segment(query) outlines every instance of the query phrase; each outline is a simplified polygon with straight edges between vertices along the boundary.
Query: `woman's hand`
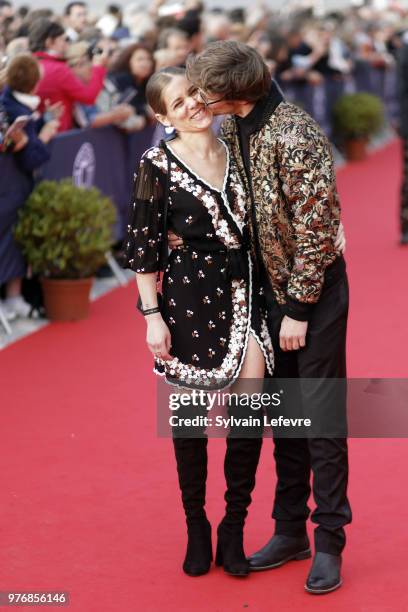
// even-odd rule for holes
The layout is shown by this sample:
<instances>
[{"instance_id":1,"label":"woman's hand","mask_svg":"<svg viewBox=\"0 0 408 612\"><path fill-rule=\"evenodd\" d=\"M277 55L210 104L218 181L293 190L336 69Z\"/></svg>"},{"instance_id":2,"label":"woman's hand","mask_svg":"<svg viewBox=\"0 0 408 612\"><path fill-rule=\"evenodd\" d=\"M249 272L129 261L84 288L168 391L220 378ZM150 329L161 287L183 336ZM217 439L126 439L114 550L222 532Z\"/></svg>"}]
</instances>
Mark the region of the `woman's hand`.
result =
<instances>
[{"instance_id":1,"label":"woman's hand","mask_svg":"<svg viewBox=\"0 0 408 612\"><path fill-rule=\"evenodd\" d=\"M128 104L124 103L123 104L119 104L114 107L111 111L114 118L114 123L120 123L126 121L130 117L135 114L133 107Z\"/></svg>"},{"instance_id":2,"label":"woman's hand","mask_svg":"<svg viewBox=\"0 0 408 612\"><path fill-rule=\"evenodd\" d=\"M42 140L46 144L57 134L58 130L60 124L58 120L50 120L44 125L40 132L38 136L40 140Z\"/></svg>"},{"instance_id":3,"label":"woman's hand","mask_svg":"<svg viewBox=\"0 0 408 612\"><path fill-rule=\"evenodd\" d=\"M183 246L183 239L170 230L168 232L168 245L171 250L180 246Z\"/></svg>"},{"instance_id":4,"label":"woman's hand","mask_svg":"<svg viewBox=\"0 0 408 612\"><path fill-rule=\"evenodd\" d=\"M15 153L23 149L27 144L29 139L28 138L27 134L22 130L15 130L10 138L14 145L13 150L12 148L13 153Z\"/></svg>"},{"instance_id":5,"label":"woman's hand","mask_svg":"<svg viewBox=\"0 0 408 612\"><path fill-rule=\"evenodd\" d=\"M147 332L146 339L149 350L152 352L155 358L159 358L165 360L171 360L172 358L169 352L171 348L171 335L169 330L160 313L154 313L156 314L146 315L147 327Z\"/></svg>"},{"instance_id":6,"label":"woman's hand","mask_svg":"<svg viewBox=\"0 0 408 612\"><path fill-rule=\"evenodd\" d=\"M45 101L45 109L44 114L47 113L55 120L59 120L61 117L63 113L64 108L63 103L59 101L53 104L52 105L48 99L46 100Z\"/></svg>"}]
</instances>

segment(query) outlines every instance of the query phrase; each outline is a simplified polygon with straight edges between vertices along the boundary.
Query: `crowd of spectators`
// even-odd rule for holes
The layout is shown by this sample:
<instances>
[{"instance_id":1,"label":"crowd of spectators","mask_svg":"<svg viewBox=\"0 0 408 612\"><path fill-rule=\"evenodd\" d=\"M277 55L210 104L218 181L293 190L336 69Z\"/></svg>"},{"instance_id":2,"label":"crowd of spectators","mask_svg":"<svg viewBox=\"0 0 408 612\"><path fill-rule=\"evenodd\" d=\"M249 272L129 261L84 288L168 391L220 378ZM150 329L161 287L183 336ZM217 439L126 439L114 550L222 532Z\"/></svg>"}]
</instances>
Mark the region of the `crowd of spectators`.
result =
<instances>
[{"instance_id":1,"label":"crowd of spectators","mask_svg":"<svg viewBox=\"0 0 408 612\"><path fill-rule=\"evenodd\" d=\"M16 160L24 172L31 174L48 159L47 143L59 133L75 128L114 126L128 133L135 132L154 122L154 118L146 103L145 88L148 79L155 70L168 66L183 65L189 53L197 53L213 40L238 40L255 47L266 61L273 75L289 99L297 100L313 114L314 106L309 104L312 91L324 87L324 115L329 118L333 104L342 92L355 88L359 78L363 89L375 88L379 96L388 97L386 75L392 73L400 48L408 41L405 36L408 14L394 2L391 8L379 10L366 5L328 14L317 13L313 6L307 9L305 2L288 2L278 13L257 2L248 8L224 9L220 0L220 8L208 10L200 0L169 1L159 0L134 2L123 7L113 4L108 6L103 14L96 15L91 6L81 1L71 1L60 15L49 8L33 10L28 6L14 7L10 0L0 0L0 117L3 140L1 146L15 152ZM21 279L3 279L0 265L0 284L6 283L3 309L8 317L26 316L29 310L21 295ZM4 142L4 133L21 114L31 119ZM2 253L2 231L0 214L0 261Z\"/></svg>"},{"instance_id":2,"label":"crowd of spectators","mask_svg":"<svg viewBox=\"0 0 408 612\"><path fill-rule=\"evenodd\" d=\"M274 76L284 90L307 84L317 85L326 79L343 84L363 65L384 71L393 66L405 31L405 12L394 4L391 9L379 11L365 6L317 17L313 9L304 9L305 3L289 2L287 6L276 13L256 3L249 9L206 9L203 3L198 0L138 2L127 4L123 9L118 5L109 5L103 15L97 15L83 2L74 0L67 5L61 16L49 9L31 10L27 5L14 10L11 0L0 0L0 89L6 84L8 64L15 55L31 53L38 61L43 72L37 90L40 100L39 112L43 111L47 100L52 104L61 101L62 109L58 131L63 131L93 122L85 119L87 112L81 112L79 125L75 105L92 106L91 118L99 110L105 113L119 105L119 112L112 114L112 122L128 130L139 130L151 119L144 95L146 81L154 70L170 65L182 65L189 53L197 53L209 42L216 40L238 39L255 47L266 60Z\"/></svg>"}]
</instances>

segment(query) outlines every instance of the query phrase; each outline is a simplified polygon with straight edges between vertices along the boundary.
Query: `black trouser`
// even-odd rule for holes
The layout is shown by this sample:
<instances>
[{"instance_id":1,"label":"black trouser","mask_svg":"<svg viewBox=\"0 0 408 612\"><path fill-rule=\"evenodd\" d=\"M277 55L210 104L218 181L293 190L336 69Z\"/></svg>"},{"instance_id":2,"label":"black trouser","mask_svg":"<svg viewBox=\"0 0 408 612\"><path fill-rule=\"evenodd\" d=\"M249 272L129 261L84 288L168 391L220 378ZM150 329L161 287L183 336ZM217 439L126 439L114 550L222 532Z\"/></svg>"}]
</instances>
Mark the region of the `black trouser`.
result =
<instances>
[{"instance_id":1,"label":"black trouser","mask_svg":"<svg viewBox=\"0 0 408 612\"><path fill-rule=\"evenodd\" d=\"M402 234L408 234L408 138L402 139L403 153L403 172L401 189L400 212L400 226Z\"/></svg>"},{"instance_id":2,"label":"black trouser","mask_svg":"<svg viewBox=\"0 0 408 612\"><path fill-rule=\"evenodd\" d=\"M315 550L339 555L345 546L344 526L351 522L351 511L347 496L348 468L347 440L343 438L292 438L274 437L277 483L272 517L276 520L276 533L288 535L303 535L306 531L306 521L310 512L307 504L310 493L310 476L313 472L313 491L316 507L310 519L319 526L315 530ZM282 352L279 347L279 333L282 317L281 310L276 303L271 305L268 312L275 351L275 378L346 378L346 366L345 351L348 308L348 284L342 258L327 270L326 281L319 301L314 308L308 327L306 347L298 351ZM330 412L330 404L324 408ZM344 412L346 407L344 398Z\"/></svg>"}]
</instances>

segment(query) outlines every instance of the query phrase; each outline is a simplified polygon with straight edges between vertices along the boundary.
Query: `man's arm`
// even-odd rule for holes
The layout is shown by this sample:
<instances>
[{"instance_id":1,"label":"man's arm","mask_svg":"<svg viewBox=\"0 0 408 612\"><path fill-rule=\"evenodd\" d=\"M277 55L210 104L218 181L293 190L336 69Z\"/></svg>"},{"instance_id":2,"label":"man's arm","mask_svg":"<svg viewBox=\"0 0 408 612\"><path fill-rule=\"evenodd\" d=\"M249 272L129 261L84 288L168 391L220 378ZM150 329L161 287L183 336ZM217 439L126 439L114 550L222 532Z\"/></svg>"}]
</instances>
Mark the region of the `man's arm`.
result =
<instances>
[{"instance_id":1,"label":"man's arm","mask_svg":"<svg viewBox=\"0 0 408 612\"><path fill-rule=\"evenodd\" d=\"M287 288L287 302L285 311L288 316L299 321L308 321L314 305L319 299L323 284L325 268L333 261L332 255L335 251L335 240L339 226L340 206L336 188L332 153L327 139L312 119L303 113L282 131L279 155L279 172L283 193L290 211L293 235L296 245L293 261L293 266Z\"/></svg>"},{"instance_id":2,"label":"man's arm","mask_svg":"<svg viewBox=\"0 0 408 612\"><path fill-rule=\"evenodd\" d=\"M283 351L296 350L305 347L308 324L314 305L318 300L323 286L325 269L332 260L331 256L336 249L340 250L336 242L339 226L340 206L336 188L333 159L329 142L312 119L303 114L284 129L281 136L279 172L283 191L289 207L293 226L292 230L296 244L292 270L287 287L286 303L283 308L285 313L280 330L280 346Z\"/></svg>"}]
</instances>

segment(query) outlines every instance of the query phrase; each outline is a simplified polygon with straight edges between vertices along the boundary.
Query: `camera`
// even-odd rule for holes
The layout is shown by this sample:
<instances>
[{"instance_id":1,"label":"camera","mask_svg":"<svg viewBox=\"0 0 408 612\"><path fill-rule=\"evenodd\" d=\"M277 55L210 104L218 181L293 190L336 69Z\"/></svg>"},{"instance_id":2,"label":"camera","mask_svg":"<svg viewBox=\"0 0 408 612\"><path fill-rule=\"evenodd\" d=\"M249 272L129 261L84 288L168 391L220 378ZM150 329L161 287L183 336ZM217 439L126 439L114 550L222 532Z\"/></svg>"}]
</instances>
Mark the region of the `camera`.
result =
<instances>
[{"instance_id":1,"label":"camera","mask_svg":"<svg viewBox=\"0 0 408 612\"><path fill-rule=\"evenodd\" d=\"M98 47L99 40L98 39L94 39L89 42L89 45L86 53L89 59L92 60L95 55L99 55L103 52L102 51L100 47Z\"/></svg>"}]
</instances>

